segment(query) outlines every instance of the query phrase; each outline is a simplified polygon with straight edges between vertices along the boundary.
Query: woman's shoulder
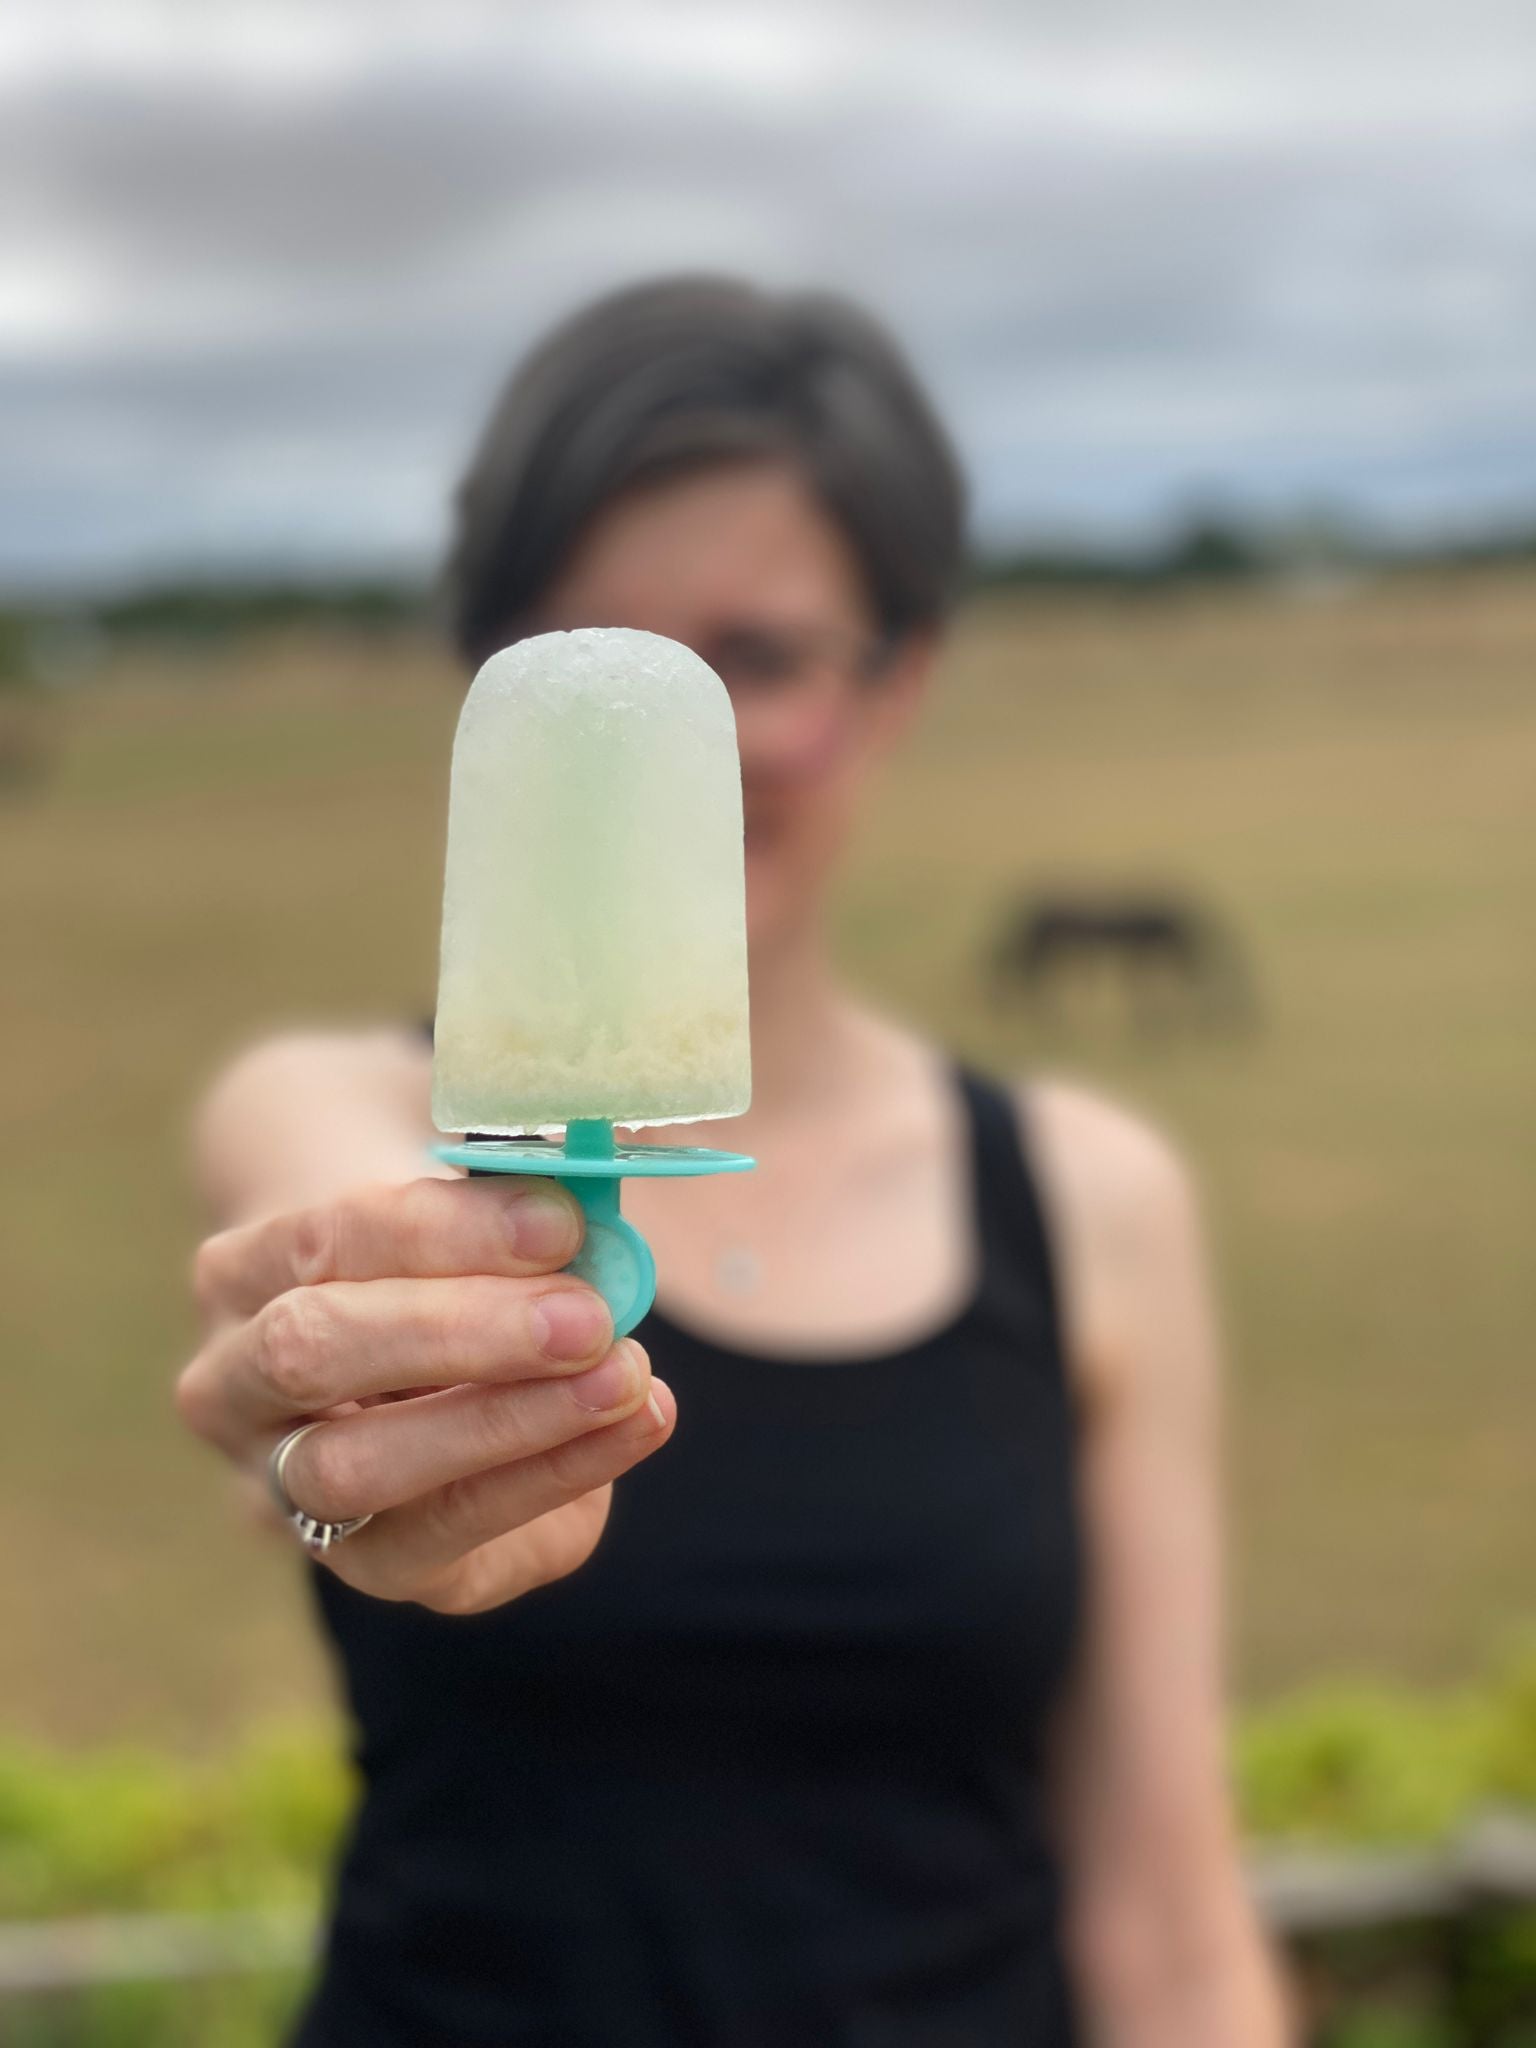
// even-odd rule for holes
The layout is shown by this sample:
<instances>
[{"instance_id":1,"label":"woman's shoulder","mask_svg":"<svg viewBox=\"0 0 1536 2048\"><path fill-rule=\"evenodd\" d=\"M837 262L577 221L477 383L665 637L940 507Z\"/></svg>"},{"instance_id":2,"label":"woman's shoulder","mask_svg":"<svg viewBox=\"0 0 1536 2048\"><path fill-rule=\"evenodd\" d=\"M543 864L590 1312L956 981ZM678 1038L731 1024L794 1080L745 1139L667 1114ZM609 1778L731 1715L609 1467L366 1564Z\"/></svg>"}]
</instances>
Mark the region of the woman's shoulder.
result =
<instances>
[{"instance_id":1,"label":"woman's shoulder","mask_svg":"<svg viewBox=\"0 0 1536 2048\"><path fill-rule=\"evenodd\" d=\"M1034 1074L1016 1078L1010 1086L1041 1174L1050 1180L1057 1195L1098 1222L1113 1218L1133 1224L1155 1212L1192 1201L1194 1178L1184 1151L1168 1129L1143 1110L1071 1078Z\"/></svg>"},{"instance_id":2,"label":"woman's shoulder","mask_svg":"<svg viewBox=\"0 0 1536 2048\"><path fill-rule=\"evenodd\" d=\"M1073 1368L1093 1388L1122 1375L1139 1348L1147 1325L1175 1312L1177 1296L1204 1285L1199 1185L1180 1144L1156 1119L1102 1091L1066 1077L1031 1075L1014 1080L1012 1089L1054 1249Z\"/></svg>"},{"instance_id":3,"label":"woman's shoulder","mask_svg":"<svg viewBox=\"0 0 1536 2048\"><path fill-rule=\"evenodd\" d=\"M417 1080L430 1061L430 1041L419 1024L361 1022L353 1024L293 1025L260 1032L230 1050L216 1072L215 1086L246 1091L287 1090L313 1081L325 1085L361 1079L404 1084Z\"/></svg>"}]
</instances>

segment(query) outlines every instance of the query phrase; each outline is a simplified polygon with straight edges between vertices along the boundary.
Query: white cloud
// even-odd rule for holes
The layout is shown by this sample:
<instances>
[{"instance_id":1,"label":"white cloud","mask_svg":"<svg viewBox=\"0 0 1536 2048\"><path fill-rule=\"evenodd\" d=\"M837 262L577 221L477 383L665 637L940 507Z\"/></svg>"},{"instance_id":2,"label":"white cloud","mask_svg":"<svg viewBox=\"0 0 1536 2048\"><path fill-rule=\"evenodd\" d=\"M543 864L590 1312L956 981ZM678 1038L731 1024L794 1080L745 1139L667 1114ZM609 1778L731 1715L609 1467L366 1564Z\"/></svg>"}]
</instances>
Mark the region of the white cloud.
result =
<instances>
[{"instance_id":1,"label":"white cloud","mask_svg":"<svg viewBox=\"0 0 1536 2048\"><path fill-rule=\"evenodd\" d=\"M89 573L146 557L253 548L427 555L477 413L513 355L549 318L591 290L650 269L705 263L852 289L897 322L956 425L990 526L1148 522L1200 490L1335 497L1404 518L1513 503L1525 462L1536 500L1536 391L1526 367L1536 305L1536 14L1512 0L1297 0L1282 12L1187 0L1039 4L844 0L742 7L715 0L470 5L38 3L0 26L0 575Z\"/></svg>"}]
</instances>

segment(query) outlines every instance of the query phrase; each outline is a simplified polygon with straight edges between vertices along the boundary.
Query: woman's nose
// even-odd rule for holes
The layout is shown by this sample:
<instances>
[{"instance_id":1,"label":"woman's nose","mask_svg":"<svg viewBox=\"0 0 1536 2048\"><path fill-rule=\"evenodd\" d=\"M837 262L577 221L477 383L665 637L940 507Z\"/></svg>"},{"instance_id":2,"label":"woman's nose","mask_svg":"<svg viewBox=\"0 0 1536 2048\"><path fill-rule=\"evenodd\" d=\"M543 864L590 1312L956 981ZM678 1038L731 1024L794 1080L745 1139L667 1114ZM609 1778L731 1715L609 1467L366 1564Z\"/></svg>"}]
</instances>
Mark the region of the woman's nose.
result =
<instances>
[{"instance_id":1,"label":"woman's nose","mask_svg":"<svg viewBox=\"0 0 1536 2048\"><path fill-rule=\"evenodd\" d=\"M776 740L772 745L742 743L740 749L744 791L800 789L810 790L844 761L849 750L842 735L832 728L819 733L800 735L788 741Z\"/></svg>"},{"instance_id":2,"label":"woman's nose","mask_svg":"<svg viewBox=\"0 0 1536 2048\"><path fill-rule=\"evenodd\" d=\"M777 789L787 784L813 784L845 761L852 751L856 725L848 707L833 701L818 705L789 707L761 705L737 706L737 733L744 788L763 786Z\"/></svg>"}]
</instances>

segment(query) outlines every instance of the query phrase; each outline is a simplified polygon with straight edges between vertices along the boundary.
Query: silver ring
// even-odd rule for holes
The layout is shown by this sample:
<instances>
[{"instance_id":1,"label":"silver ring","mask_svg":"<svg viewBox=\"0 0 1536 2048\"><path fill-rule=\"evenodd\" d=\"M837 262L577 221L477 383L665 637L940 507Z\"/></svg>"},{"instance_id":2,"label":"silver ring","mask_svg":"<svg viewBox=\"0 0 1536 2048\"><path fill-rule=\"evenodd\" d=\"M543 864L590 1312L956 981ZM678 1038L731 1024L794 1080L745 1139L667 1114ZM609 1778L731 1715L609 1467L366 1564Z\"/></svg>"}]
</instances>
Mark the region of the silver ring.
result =
<instances>
[{"instance_id":1,"label":"silver ring","mask_svg":"<svg viewBox=\"0 0 1536 2048\"><path fill-rule=\"evenodd\" d=\"M335 1522L322 1521L296 1506L287 1493L284 1478L286 1461L294 1445L311 1430L325 1426L324 1419L316 1419L294 1428L276 1444L268 1458L267 1473L270 1492L279 1510L295 1529L305 1548L313 1553L323 1553L360 1529L373 1518L371 1513Z\"/></svg>"}]
</instances>

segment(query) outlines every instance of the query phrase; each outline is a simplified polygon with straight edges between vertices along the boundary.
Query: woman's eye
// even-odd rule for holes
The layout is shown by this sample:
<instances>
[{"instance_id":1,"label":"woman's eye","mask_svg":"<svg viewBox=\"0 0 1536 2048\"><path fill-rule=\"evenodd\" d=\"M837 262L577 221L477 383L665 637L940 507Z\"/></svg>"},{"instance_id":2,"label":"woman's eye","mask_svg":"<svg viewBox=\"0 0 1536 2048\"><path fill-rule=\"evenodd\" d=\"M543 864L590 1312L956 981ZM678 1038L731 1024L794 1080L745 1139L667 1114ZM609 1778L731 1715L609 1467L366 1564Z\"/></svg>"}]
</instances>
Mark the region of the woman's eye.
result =
<instances>
[{"instance_id":1,"label":"woman's eye","mask_svg":"<svg viewBox=\"0 0 1536 2048\"><path fill-rule=\"evenodd\" d=\"M720 648L717 652L716 668L727 685L764 689L785 685L795 680L801 665L797 651L787 645L764 639L742 638Z\"/></svg>"}]
</instances>

